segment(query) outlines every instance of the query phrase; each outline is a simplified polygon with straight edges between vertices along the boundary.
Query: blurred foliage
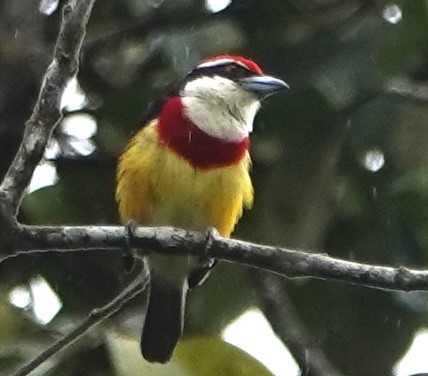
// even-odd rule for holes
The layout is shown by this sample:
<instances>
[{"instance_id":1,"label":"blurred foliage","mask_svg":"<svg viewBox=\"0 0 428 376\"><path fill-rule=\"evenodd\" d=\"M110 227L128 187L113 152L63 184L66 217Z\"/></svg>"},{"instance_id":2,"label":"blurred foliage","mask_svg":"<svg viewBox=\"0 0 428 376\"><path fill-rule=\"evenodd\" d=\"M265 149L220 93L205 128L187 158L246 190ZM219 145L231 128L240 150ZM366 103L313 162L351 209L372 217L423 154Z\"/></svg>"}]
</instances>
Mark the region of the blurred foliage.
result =
<instances>
[{"instance_id":1,"label":"blurred foliage","mask_svg":"<svg viewBox=\"0 0 428 376\"><path fill-rule=\"evenodd\" d=\"M222 52L240 53L258 61L265 71L285 79L293 88L287 93L268 99L259 114L252 142L253 172L257 200L253 210L246 213L234 235L254 241L326 252L345 258L373 263L425 267L428 261L428 98L413 98L406 82L428 92L428 53L427 2L423 0L395 1L396 9L384 0L235 0L219 13L210 13L202 0L114 0L97 2L90 23L78 79L88 99L85 106L65 109L65 113L88 113L97 121L98 133L88 141L95 144L96 152L83 156L60 127L54 135L60 150L52 158L58 172L58 182L27 195L20 216L22 222L37 224L101 224L118 222L114 197L115 160L138 124L149 102L203 58ZM120 255L96 251L92 254L36 255L12 259L0 265L2 296L0 303L0 373L23 358L30 358L94 307L103 304L119 292L130 277L124 273ZM284 281L284 292L289 294L304 325L327 356L345 375L387 375L407 349L415 333L427 324L426 293L399 294L323 281ZM39 12L37 2L26 0L7 0L0 2L0 174L4 174L15 152L54 44L60 20L60 9L48 16ZM257 292L250 282L252 272L235 265L220 265L207 283L190 295L186 327L188 337L204 334L212 338L178 353L191 355L208 362L217 356L205 348L215 343L218 353L229 352L227 345L214 339L228 323L247 308L257 304ZM122 375L113 362L137 358L135 349L112 345L111 328L100 327L41 371L57 375ZM42 275L59 295L64 306L52 323L45 327L32 321L31 309L17 315L6 299L9 289ZM111 320L111 325L138 335L142 323L142 298ZM397 78L401 84L390 90Z\"/></svg>"},{"instance_id":2,"label":"blurred foliage","mask_svg":"<svg viewBox=\"0 0 428 376\"><path fill-rule=\"evenodd\" d=\"M170 362L165 365L154 364L146 362L140 355L139 343L137 338L120 336L115 333L109 333L107 337L108 348L112 358L112 364L118 376L139 375L143 374L149 376L167 376L171 375L182 376L194 376L203 375L207 376L222 375L251 376L271 376L272 374L258 362L241 350L229 344L225 343L216 337L204 336L194 336L190 338L184 338L177 347L176 352Z\"/></svg>"}]
</instances>

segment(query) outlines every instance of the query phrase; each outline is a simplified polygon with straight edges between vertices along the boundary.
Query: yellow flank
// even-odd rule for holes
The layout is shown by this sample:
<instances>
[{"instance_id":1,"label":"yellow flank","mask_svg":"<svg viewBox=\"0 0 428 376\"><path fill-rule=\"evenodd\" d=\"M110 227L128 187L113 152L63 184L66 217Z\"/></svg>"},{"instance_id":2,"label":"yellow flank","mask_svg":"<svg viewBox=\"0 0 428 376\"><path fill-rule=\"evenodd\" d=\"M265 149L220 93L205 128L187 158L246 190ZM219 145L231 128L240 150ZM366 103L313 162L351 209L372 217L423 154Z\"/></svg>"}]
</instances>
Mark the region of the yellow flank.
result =
<instances>
[{"instance_id":1,"label":"yellow flank","mask_svg":"<svg viewBox=\"0 0 428 376\"><path fill-rule=\"evenodd\" d=\"M209 227L215 227L222 236L230 236L245 207L251 207L253 200L253 189L249 174L250 160L248 153L240 162L231 166L204 170L198 170L194 168L186 161L158 142L155 120L151 124L139 131L131 141L120 160L117 178L118 180L116 195L119 205L119 213L123 222L133 219L138 223L144 225L159 226L166 225L184 228L190 230L204 230Z\"/></svg>"}]
</instances>

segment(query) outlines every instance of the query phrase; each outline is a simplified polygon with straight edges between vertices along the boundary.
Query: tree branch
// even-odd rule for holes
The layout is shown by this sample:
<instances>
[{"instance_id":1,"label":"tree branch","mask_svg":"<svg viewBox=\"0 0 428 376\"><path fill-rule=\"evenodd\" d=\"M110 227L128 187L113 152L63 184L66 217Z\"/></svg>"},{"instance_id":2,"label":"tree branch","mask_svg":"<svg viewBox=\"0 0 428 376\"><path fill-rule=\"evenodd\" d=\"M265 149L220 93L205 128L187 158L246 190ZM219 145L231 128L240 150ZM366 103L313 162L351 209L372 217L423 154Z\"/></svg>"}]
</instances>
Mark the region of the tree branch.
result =
<instances>
[{"instance_id":1,"label":"tree branch","mask_svg":"<svg viewBox=\"0 0 428 376\"><path fill-rule=\"evenodd\" d=\"M417 82L403 76L404 77L394 77L388 81L385 87L385 92L390 95L391 95L400 99L407 100L417 104L426 105L428 101L428 86L425 84Z\"/></svg>"},{"instance_id":2,"label":"tree branch","mask_svg":"<svg viewBox=\"0 0 428 376\"><path fill-rule=\"evenodd\" d=\"M298 364L301 370L303 375L318 376L340 376L341 374L331 365L322 352L306 333L305 329L299 321L287 294L277 277L271 274L259 272L257 273L252 273L252 278L256 281L255 286L261 302L261 307L264 314L270 323L274 331L281 340L288 348Z\"/></svg>"},{"instance_id":3,"label":"tree branch","mask_svg":"<svg viewBox=\"0 0 428 376\"><path fill-rule=\"evenodd\" d=\"M95 0L71 0L63 7L63 18L59 35L56 44L53 59L46 71L37 101L30 119L27 121L23 140L13 162L5 176L0 188L0 197L2 209L0 213L4 220L5 215L12 219L16 214L26 189L30 182L33 172L43 155L48 140L54 128L60 121L62 117L60 105L63 92L70 79L77 73L80 50L85 35L87 23Z\"/></svg>"},{"instance_id":4,"label":"tree branch","mask_svg":"<svg viewBox=\"0 0 428 376\"><path fill-rule=\"evenodd\" d=\"M224 238L212 232L208 242L206 234L168 227L138 227L130 239L126 228L121 226L48 226L44 227L32 226L17 226L14 240L10 248L0 261L21 255L36 252L60 252L117 250L129 248L148 249L155 253L189 255L210 257L266 270L290 278L299 278L304 277L333 280L387 290L428 290L428 271L409 269L401 266L397 268L364 264L343 260L325 255L257 244L233 239Z\"/></svg>"},{"instance_id":5,"label":"tree branch","mask_svg":"<svg viewBox=\"0 0 428 376\"><path fill-rule=\"evenodd\" d=\"M146 268L144 266L142 272L115 298L103 307L92 310L84 321L83 321L70 332L55 342L36 357L13 373L11 376L26 376L48 359L57 354L82 336L90 329L104 320L108 318L118 311L129 301L133 299L145 290L146 287L149 280L149 276Z\"/></svg>"}]
</instances>

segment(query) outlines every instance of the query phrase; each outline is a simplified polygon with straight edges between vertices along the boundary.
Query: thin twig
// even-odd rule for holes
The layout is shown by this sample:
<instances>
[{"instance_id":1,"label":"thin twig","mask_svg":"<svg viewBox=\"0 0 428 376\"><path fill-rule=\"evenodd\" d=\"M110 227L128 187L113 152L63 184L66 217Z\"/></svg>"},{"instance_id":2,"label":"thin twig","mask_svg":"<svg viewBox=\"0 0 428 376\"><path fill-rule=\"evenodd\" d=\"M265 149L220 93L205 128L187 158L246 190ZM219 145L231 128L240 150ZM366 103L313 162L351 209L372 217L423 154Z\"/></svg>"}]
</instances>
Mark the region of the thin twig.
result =
<instances>
[{"instance_id":1,"label":"thin twig","mask_svg":"<svg viewBox=\"0 0 428 376\"><path fill-rule=\"evenodd\" d=\"M316 344L310 338L307 334L305 329L298 319L291 302L277 276L270 274L260 272L251 274L255 280L260 299L263 312L270 323L274 331L281 340L287 347L297 362L302 372L302 375L319 376L337 376L341 375L330 363Z\"/></svg>"},{"instance_id":2,"label":"thin twig","mask_svg":"<svg viewBox=\"0 0 428 376\"><path fill-rule=\"evenodd\" d=\"M143 268L142 272L138 275L136 279L131 282L126 289L122 291L119 295L103 307L92 310L85 320L83 321L70 332L55 342L36 357L13 373L11 376L26 376L47 360L58 353L84 335L90 329L104 320L108 318L118 311L129 301L133 299L145 290L146 287L149 280L147 269Z\"/></svg>"},{"instance_id":3,"label":"thin twig","mask_svg":"<svg viewBox=\"0 0 428 376\"><path fill-rule=\"evenodd\" d=\"M210 247L206 247L207 235L203 233L168 227L138 227L129 240L126 228L121 226L48 226L44 227L34 226L19 226L12 248L3 256L3 261L21 255L27 256L34 252L72 252L117 250L129 247L140 249L148 249L159 254L174 254L203 256L263 269L290 278L314 278L338 281L381 289L406 291L428 290L428 270L416 270L403 267L394 267L371 265L348 261L320 254L264 245L226 238L213 234L210 238Z\"/></svg>"},{"instance_id":4,"label":"thin twig","mask_svg":"<svg viewBox=\"0 0 428 376\"><path fill-rule=\"evenodd\" d=\"M2 209L0 215L12 217L16 215L25 191L31 180L32 175L35 168L42 158L48 140L54 128L60 121L62 117L60 105L63 92L70 79L77 73L79 56L86 30L86 26L95 0L71 0L63 7L63 18L59 35L56 44L53 59L46 71L37 101L30 119L27 121L23 140L17 153L0 187L0 197Z\"/></svg>"}]
</instances>

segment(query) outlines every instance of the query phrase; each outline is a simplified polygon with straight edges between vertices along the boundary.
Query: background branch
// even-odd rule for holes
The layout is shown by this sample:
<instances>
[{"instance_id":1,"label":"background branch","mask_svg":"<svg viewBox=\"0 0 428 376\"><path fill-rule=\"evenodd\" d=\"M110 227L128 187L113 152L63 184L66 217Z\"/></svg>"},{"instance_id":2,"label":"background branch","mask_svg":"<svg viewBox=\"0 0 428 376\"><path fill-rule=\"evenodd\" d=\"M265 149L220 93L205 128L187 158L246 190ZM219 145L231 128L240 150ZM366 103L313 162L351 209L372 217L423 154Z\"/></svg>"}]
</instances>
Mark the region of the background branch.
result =
<instances>
[{"instance_id":1,"label":"background branch","mask_svg":"<svg viewBox=\"0 0 428 376\"><path fill-rule=\"evenodd\" d=\"M315 343L307 334L305 329L299 321L293 307L292 303L277 276L271 274L260 272L252 273L252 278L261 303L261 308L276 334L287 347L297 362L301 370L303 375L314 376L341 376L341 373L333 367Z\"/></svg>"},{"instance_id":2,"label":"background branch","mask_svg":"<svg viewBox=\"0 0 428 376\"><path fill-rule=\"evenodd\" d=\"M424 83L420 83L416 81L409 78L402 76L404 77L396 77L389 80L386 85L385 92L400 99L407 100L417 104L426 105L428 101L428 86Z\"/></svg>"},{"instance_id":3,"label":"background branch","mask_svg":"<svg viewBox=\"0 0 428 376\"><path fill-rule=\"evenodd\" d=\"M34 370L44 362L64 349L82 336L93 327L111 316L118 311L129 301L133 299L145 290L149 280L149 275L146 267L144 266L142 270L136 278L115 298L103 307L92 310L84 321L83 321L70 332L55 342L31 361L16 371L10 376L25 376Z\"/></svg>"}]
</instances>

